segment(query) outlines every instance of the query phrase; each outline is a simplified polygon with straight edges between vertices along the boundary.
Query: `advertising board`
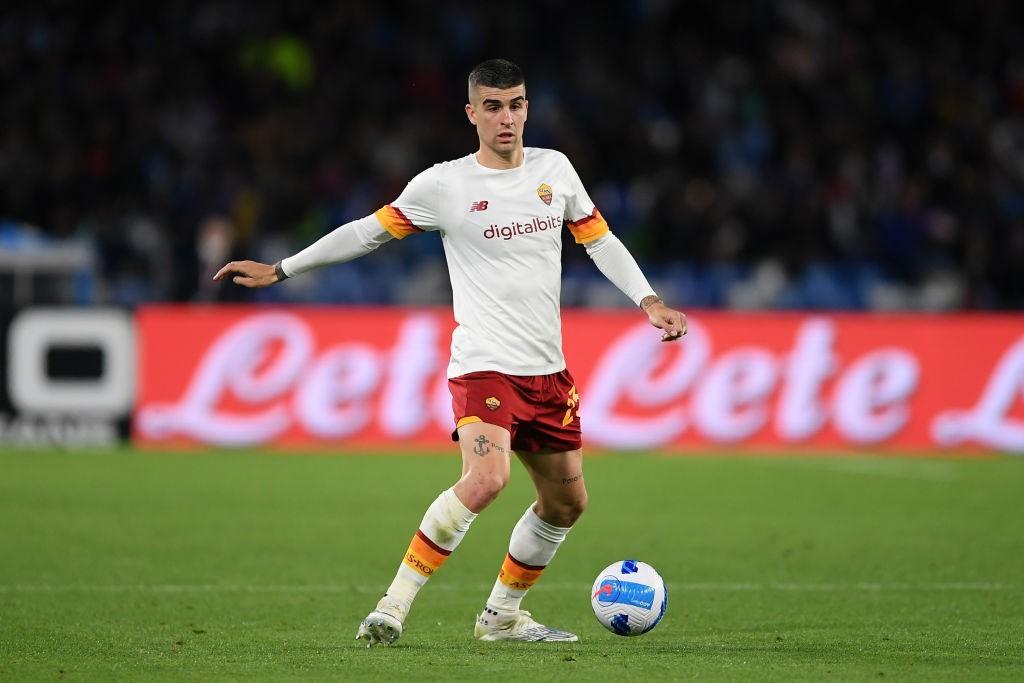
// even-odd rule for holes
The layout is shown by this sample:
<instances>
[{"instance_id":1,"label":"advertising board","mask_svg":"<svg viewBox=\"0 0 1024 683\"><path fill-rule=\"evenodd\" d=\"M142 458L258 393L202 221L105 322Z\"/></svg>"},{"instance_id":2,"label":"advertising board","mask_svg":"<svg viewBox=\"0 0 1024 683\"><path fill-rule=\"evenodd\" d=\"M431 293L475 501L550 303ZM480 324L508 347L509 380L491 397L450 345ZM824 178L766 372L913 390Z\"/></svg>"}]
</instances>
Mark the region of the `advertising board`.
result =
<instances>
[{"instance_id":1,"label":"advertising board","mask_svg":"<svg viewBox=\"0 0 1024 683\"><path fill-rule=\"evenodd\" d=\"M582 398L580 413L587 445L614 449L840 449L1024 451L1024 320L1021 316L828 314L695 312L689 315L689 333L682 342L666 344L638 312L564 311L563 324L564 352ZM132 432L135 442L146 446L185 445L370 448L443 447L451 443L452 412L445 374L453 319L446 309L183 307L143 307L137 314L140 381Z\"/></svg>"}]
</instances>

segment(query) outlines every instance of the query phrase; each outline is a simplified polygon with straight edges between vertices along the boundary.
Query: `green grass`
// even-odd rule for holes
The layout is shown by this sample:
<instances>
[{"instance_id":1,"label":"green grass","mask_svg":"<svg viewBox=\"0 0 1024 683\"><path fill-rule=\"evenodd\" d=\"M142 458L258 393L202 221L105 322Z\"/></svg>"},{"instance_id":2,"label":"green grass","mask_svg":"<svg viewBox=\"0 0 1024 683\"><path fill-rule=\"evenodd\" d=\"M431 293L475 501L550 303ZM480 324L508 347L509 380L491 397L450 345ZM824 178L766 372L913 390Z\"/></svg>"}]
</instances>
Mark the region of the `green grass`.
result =
<instances>
[{"instance_id":1,"label":"green grass","mask_svg":"<svg viewBox=\"0 0 1024 683\"><path fill-rule=\"evenodd\" d=\"M1024 677L1024 459L932 460L844 456L840 458L603 456L588 459L586 472L592 505L524 605L542 620L580 633L578 645L481 644L471 639L472 624L502 560L511 527L531 497L527 476L516 464L511 487L477 521L459 550L420 595L402 639L394 648L366 650L353 640L356 626L386 586L426 505L459 474L456 456L288 456L233 452L201 454L5 452L0 455L0 680L212 679L547 680L796 679L1000 680ZM623 639L606 632L591 615L588 590L599 569L627 556L651 562L670 583L670 608L658 628L641 638Z\"/></svg>"}]
</instances>

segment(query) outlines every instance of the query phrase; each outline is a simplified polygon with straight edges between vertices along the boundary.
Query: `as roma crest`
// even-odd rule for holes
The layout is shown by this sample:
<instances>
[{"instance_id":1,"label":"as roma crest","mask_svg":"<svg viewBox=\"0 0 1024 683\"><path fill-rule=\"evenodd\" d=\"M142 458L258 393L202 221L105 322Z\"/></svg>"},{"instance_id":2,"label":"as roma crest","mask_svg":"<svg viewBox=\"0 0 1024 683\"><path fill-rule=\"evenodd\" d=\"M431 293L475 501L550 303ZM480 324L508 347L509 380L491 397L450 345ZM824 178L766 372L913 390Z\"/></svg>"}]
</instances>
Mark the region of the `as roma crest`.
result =
<instances>
[{"instance_id":1,"label":"as roma crest","mask_svg":"<svg viewBox=\"0 0 1024 683\"><path fill-rule=\"evenodd\" d=\"M552 200L552 190L551 186L543 182L536 190L538 196L546 205L550 205Z\"/></svg>"},{"instance_id":2,"label":"as roma crest","mask_svg":"<svg viewBox=\"0 0 1024 683\"><path fill-rule=\"evenodd\" d=\"M487 408L493 411L500 407L500 401L495 397L489 397L484 401Z\"/></svg>"}]
</instances>

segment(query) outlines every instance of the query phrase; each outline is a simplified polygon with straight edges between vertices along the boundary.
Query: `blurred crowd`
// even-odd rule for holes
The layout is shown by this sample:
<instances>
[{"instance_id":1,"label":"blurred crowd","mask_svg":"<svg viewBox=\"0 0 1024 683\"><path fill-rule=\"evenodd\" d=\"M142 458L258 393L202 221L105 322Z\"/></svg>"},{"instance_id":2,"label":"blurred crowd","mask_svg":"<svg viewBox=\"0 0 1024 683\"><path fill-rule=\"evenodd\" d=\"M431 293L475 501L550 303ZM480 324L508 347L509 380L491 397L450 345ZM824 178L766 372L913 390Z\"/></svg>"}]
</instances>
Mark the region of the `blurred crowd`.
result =
<instances>
[{"instance_id":1,"label":"blurred crowd","mask_svg":"<svg viewBox=\"0 0 1024 683\"><path fill-rule=\"evenodd\" d=\"M392 3L363 1L250 3L239 0L168 1L149 4L35 2L0 12L0 250L17 251L74 243L91 255L75 274L71 295L76 301L133 305L148 301L241 300L441 304L450 296L440 240L432 233L393 243L364 259L254 293L212 283L209 276L228 258L251 258L272 262L395 198L410 177L437 161L461 157L476 148L476 135L463 114L466 74L479 60L502 55L525 68L530 105L525 144L559 149L569 155L612 228L634 252L658 291L678 307L916 310L1019 309L1024 305L1024 14L1013 0L960 3L632 0L596 5L549 1L500 5L442 0ZM566 243L564 301L568 305L630 305L597 273L580 247Z\"/></svg>"}]
</instances>

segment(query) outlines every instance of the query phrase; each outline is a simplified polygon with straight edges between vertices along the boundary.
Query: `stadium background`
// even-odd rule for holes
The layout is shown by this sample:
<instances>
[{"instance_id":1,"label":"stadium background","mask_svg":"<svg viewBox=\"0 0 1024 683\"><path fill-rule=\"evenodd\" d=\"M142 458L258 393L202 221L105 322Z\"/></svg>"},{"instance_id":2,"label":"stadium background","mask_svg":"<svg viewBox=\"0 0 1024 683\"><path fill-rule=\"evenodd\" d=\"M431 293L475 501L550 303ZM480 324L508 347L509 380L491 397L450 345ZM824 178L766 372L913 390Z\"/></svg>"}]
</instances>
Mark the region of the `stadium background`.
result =
<instances>
[{"instance_id":1,"label":"stadium background","mask_svg":"<svg viewBox=\"0 0 1024 683\"><path fill-rule=\"evenodd\" d=\"M229 255L276 261L345 221L361 217L395 197L410 177L432 163L465 155L477 141L463 114L465 73L482 57L507 54L526 69L531 105L526 144L559 148L570 156L613 229L624 238L668 299L686 307L958 310L1019 309L1024 302L1020 266L1024 258L1023 66L1020 7L1014 2L940 3L924 11L918 3L671 2L607 2L598 13L565 2L525 3L498 11L478 2L312 3L162 2L151 8L123 2L98 12L81 4L43 2L4 10L1 33L0 240L5 249L52 241L80 245L89 256L69 292L35 291L34 299L131 305L148 302L241 299L249 293L209 283L206 274ZM439 240L421 239L390 247L371 258L254 295L271 300L416 304L449 302ZM594 271L580 248L568 248L565 292L567 305L628 305Z\"/></svg>"},{"instance_id":2,"label":"stadium background","mask_svg":"<svg viewBox=\"0 0 1024 683\"><path fill-rule=\"evenodd\" d=\"M395 652L354 653L345 645L391 573L418 514L459 470L445 425L443 372L452 315L441 243L431 234L388 245L368 257L252 293L208 277L232 257L274 261L394 198L416 171L474 150L477 138L462 114L465 73L482 58L508 56L526 69L530 107L525 143L568 153L601 210L667 301L688 313L693 331L681 344L665 345L570 239L564 257L565 350L582 388L590 508L526 607L583 636L579 647L485 652L488 666L524 680L591 680L610 672L654 680L692 677L792 680L829 678L1018 679L1024 598L1020 493L1024 439L1024 26L1019 3L744 2L480 3L462 2L214 2L38 3L0 9L0 555L0 679L258 678L479 680L484 659L466 629L531 489L521 471L424 593ZM649 561L666 576L673 597L664 624L643 639L616 640L593 621L585 596L596 570L626 555Z\"/></svg>"},{"instance_id":3,"label":"stadium background","mask_svg":"<svg viewBox=\"0 0 1024 683\"><path fill-rule=\"evenodd\" d=\"M1023 383L1017 330L1024 298L1024 60L1014 3L919 8L858 2L830 5L795 1L738 3L611 2L599 13L560 3L525 4L501 13L473 3L337 3L318 9L304 3L166 2L151 9L124 3L102 11L48 2L3 13L0 70L5 96L0 104L0 279L10 368L0 407L12 419L4 422L4 442L75 441L83 433L105 443L127 435L133 406L179 400L224 326L180 362L184 345L153 338L189 329L189 314L164 331L136 323L135 312L152 321L161 305L234 303L358 305L335 313L337 326L364 329L366 306L397 306L396 317L432 316L447 331L451 296L440 240L430 235L391 244L370 256L254 292L210 279L231 258L278 261L343 223L387 203L419 169L474 149L475 134L462 115L465 72L485 55L503 54L520 62L528 75L530 110L526 144L560 148L573 160L599 206L667 302L689 312L695 332L679 352L636 346L648 378L620 401L640 412L715 392L683 374L717 377L728 397L718 402L748 424L737 431L696 418L697 446L725 444L1024 448L1011 417L1022 415L1011 395ZM601 337L569 325L566 353L585 387L596 355L632 329L631 303L598 273L580 247L566 241L563 305L607 312ZM21 338L15 313L40 304L123 310L128 319L108 327L94 320L78 343L60 316ZM374 402L372 421L388 420L388 382L342 364L332 366L341 387L321 400ZM785 411L840 413L859 385L861 423L834 439L828 429L771 427ZM594 433L594 446L678 446L684 439L636 440ZM404 327L368 342L380 357L402 352ZM869 318L871 313L938 313L898 329ZM350 338L313 326L312 359ZM391 363L390 373L442 374L444 349L418 370ZM249 368L253 384L273 377L273 366ZM441 446L447 426L437 422L425 442ZM864 322L835 322L836 312L865 312ZM434 400L410 388L406 410ZM793 310L797 318L748 313Z\"/></svg>"}]
</instances>

